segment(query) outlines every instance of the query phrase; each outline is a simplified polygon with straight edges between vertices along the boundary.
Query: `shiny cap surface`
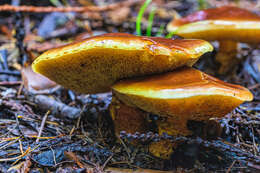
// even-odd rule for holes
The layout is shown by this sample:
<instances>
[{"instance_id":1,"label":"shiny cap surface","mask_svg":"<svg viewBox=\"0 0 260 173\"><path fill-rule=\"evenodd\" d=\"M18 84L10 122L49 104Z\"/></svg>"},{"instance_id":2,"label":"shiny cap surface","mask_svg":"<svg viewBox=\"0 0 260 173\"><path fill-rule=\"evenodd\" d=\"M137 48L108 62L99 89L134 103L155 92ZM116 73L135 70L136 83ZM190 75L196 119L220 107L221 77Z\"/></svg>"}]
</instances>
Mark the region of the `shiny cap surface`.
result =
<instances>
[{"instance_id":1,"label":"shiny cap surface","mask_svg":"<svg viewBox=\"0 0 260 173\"><path fill-rule=\"evenodd\" d=\"M32 66L33 70L68 88L81 93L96 93L110 91L110 86L120 79L139 76L143 76L153 74L169 71L182 66L191 66L197 61L199 57L205 53L213 50L213 48L207 41L191 39L169 39L154 37L140 37L129 34L113 33L93 37L58 48L52 49L42 54L34 61Z\"/></svg>"},{"instance_id":2,"label":"shiny cap surface","mask_svg":"<svg viewBox=\"0 0 260 173\"><path fill-rule=\"evenodd\" d=\"M178 35L182 36L185 38L196 38L208 40L232 40L236 41L252 43L256 43L260 42L260 16L256 14L245 9L240 8L232 6L223 6L221 7L208 9L199 11L182 18L174 20L168 24L167 29L169 32L173 32Z\"/></svg>"},{"instance_id":3,"label":"shiny cap surface","mask_svg":"<svg viewBox=\"0 0 260 173\"><path fill-rule=\"evenodd\" d=\"M247 89L238 85L229 84L208 75L200 71L190 67L184 67L176 70L172 72L146 77L131 79L121 81L112 86L115 96L124 103L134 107L137 107L145 111L163 116L170 116L182 120L205 120L211 117L221 117L228 113L236 107L245 101L251 101L253 97L252 93Z\"/></svg>"}]
</instances>

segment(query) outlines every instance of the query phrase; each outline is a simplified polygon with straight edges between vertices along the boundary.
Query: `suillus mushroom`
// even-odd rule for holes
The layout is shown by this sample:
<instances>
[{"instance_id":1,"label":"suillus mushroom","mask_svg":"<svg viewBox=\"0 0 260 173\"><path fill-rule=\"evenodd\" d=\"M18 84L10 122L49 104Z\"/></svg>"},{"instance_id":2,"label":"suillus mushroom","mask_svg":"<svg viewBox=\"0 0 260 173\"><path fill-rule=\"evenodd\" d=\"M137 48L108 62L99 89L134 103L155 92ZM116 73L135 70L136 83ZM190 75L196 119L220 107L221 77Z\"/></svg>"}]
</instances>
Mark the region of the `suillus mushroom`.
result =
<instances>
[{"instance_id":1,"label":"suillus mushroom","mask_svg":"<svg viewBox=\"0 0 260 173\"><path fill-rule=\"evenodd\" d=\"M115 98L133 109L140 109L145 113L151 113L159 116L164 119L157 121L158 132L160 135L164 133L175 136L180 135L188 136L192 133L187 127L187 122L191 120L196 121L206 121L213 117L222 117L239 105L245 101L251 101L253 98L253 94L245 88L238 85L229 84L208 75L200 71L190 67L183 67L170 72L150 76L121 80L111 87L114 89L112 91ZM154 148L154 145L151 150L156 155L167 159L169 151L161 151L163 147L159 147L160 152Z\"/></svg>"},{"instance_id":2,"label":"suillus mushroom","mask_svg":"<svg viewBox=\"0 0 260 173\"><path fill-rule=\"evenodd\" d=\"M113 98L109 110L115 126L115 131L117 134L122 130L133 133L137 131L142 133L150 129L147 115L151 113L159 116L165 119L156 121L159 134L166 132L170 135L188 135L192 133L186 126L188 120L197 120L202 121L207 120L211 117L219 117L223 116L244 101L252 99L252 94L245 88L235 85L227 84L190 67L197 61L199 57L205 53L212 51L212 47L207 41L192 39L168 39L153 37L140 37L127 34L107 34L99 36L93 37L62 47L47 51L35 60L32 66L33 70L68 88L81 93L96 93L108 91L112 88ZM160 153L155 148L154 152L151 150L156 156L161 157ZM165 154L169 154L170 149L164 150ZM159 148L168 143L162 142ZM169 144L168 148L172 148Z\"/></svg>"},{"instance_id":3,"label":"suillus mushroom","mask_svg":"<svg viewBox=\"0 0 260 173\"><path fill-rule=\"evenodd\" d=\"M140 37L129 34L115 33L113 34L106 34L90 38L58 48L52 49L42 54L34 61L32 66L33 70L70 89L83 93L97 93L109 91L111 86L119 79L148 75L169 71L185 65L190 66L194 64L202 54L213 50L213 47L208 42L201 40L169 39L154 37Z\"/></svg>"},{"instance_id":4,"label":"suillus mushroom","mask_svg":"<svg viewBox=\"0 0 260 173\"><path fill-rule=\"evenodd\" d=\"M188 120L196 120L201 121L210 119L212 117L222 117L239 105L245 101L251 101L253 98L252 94L245 88L238 85L229 84L208 75L200 71L190 67L183 67L170 72L150 76L121 80L112 86L114 96L122 102L129 106L136 107L147 112L162 116L169 119L163 123L160 123L159 130L160 135L161 133L166 132L171 135L188 135L191 133L186 126Z\"/></svg>"},{"instance_id":5,"label":"suillus mushroom","mask_svg":"<svg viewBox=\"0 0 260 173\"><path fill-rule=\"evenodd\" d=\"M240 42L252 44L260 43L260 16L256 14L245 9L240 8L232 6L223 6L221 7L208 9L199 11L182 18L175 19L168 24L167 29L168 31L181 36L185 38L193 38L202 39L210 41L219 41L219 51L216 57L216 59L221 65L219 72L223 74L229 70L236 60L235 58L237 54L237 43Z\"/></svg>"}]
</instances>

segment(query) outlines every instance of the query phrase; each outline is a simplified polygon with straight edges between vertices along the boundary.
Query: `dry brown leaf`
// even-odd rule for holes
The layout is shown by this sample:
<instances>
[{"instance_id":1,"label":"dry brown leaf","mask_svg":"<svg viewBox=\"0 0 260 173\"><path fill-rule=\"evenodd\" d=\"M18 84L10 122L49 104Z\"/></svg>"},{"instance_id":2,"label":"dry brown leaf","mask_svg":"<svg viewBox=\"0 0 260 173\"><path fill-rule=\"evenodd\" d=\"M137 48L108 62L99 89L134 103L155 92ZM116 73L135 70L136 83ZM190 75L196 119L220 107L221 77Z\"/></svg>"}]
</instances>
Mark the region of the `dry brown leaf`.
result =
<instances>
[{"instance_id":1,"label":"dry brown leaf","mask_svg":"<svg viewBox=\"0 0 260 173\"><path fill-rule=\"evenodd\" d=\"M127 20L128 17L130 13L130 8L128 7L121 7L123 8L119 8L115 10L108 12L108 15L112 22L116 24L120 24Z\"/></svg>"},{"instance_id":2,"label":"dry brown leaf","mask_svg":"<svg viewBox=\"0 0 260 173\"><path fill-rule=\"evenodd\" d=\"M31 67L32 66L27 66L29 67L23 67L21 72L22 76L22 78L25 88L30 91L31 90L43 90L52 88L56 86L57 85L56 83L41 75L34 72L33 71Z\"/></svg>"}]
</instances>

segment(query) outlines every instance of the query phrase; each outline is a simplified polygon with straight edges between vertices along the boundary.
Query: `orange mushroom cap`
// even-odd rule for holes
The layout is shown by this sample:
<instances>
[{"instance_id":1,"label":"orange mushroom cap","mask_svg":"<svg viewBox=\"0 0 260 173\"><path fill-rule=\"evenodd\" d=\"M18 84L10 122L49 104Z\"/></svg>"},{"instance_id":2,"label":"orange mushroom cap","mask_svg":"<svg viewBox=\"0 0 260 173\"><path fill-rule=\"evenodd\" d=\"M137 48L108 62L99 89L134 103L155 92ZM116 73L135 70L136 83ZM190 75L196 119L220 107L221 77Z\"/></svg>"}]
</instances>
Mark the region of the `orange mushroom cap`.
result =
<instances>
[{"instance_id":1,"label":"orange mushroom cap","mask_svg":"<svg viewBox=\"0 0 260 173\"><path fill-rule=\"evenodd\" d=\"M141 76L169 71L182 66L186 65L190 66L194 64L202 54L213 50L213 47L208 42L201 40L168 39L155 37L140 37L128 34L113 33L115 34L106 34L94 37L91 37L81 41L58 48L52 49L44 53L35 60L32 66L33 70L70 89L83 93L96 93L110 91L110 86L120 79L137 76Z\"/></svg>"},{"instance_id":2,"label":"orange mushroom cap","mask_svg":"<svg viewBox=\"0 0 260 173\"><path fill-rule=\"evenodd\" d=\"M121 81L112 86L115 96L126 104L137 107L145 111L159 115L180 119L191 120L206 120L212 117L221 117L228 113L244 101L251 101L253 97L252 93L242 86L225 83L198 70L189 67L185 67L174 71L158 75L155 75L147 77L124 80Z\"/></svg>"},{"instance_id":3,"label":"orange mushroom cap","mask_svg":"<svg viewBox=\"0 0 260 173\"><path fill-rule=\"evenodd\" d=\"M168 24L167 29L169 32L173 32L178 35L182 36L185 38L198 38L212 41L217 40L231 40L240 42L253 43L260 43L260 16L245 9L240 8L232 6L223 6L221 7L208 9L199 11L182 18L174 20Z\"/></svg>"}]
</instances>

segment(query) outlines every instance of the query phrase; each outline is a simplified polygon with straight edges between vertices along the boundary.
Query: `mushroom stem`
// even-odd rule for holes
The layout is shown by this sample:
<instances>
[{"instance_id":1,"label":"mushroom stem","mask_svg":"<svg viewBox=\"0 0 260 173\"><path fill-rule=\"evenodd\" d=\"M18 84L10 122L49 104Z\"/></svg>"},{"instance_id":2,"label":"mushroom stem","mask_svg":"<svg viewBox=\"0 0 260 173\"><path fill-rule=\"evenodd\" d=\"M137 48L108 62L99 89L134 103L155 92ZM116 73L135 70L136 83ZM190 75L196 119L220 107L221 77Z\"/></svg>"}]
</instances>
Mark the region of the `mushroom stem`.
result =
<instances>
[{"instance_id":1,"label":"mushroom stem","mask_svg":"<svg viewBox=\"0 0 260 173\"><path fill-rule=\"evenodd\" d=\"M187 127L187 123L188 119L184 118L185 116L181 117L178 116L174 117L168 117L166 120L158 121L157 120L158 132L161 136L164 133L166 133L173 136L183 135L186 136L193 134L192 133Z\"/></svg>"},{"instance_id":2,"label":"mushroom stem","mask_svg":"<svg viewBox=\"0 0 260 173\"><path fill-rule=\"evenodd\" d=\"M162 120L159 120L156 122L158 130L159 135L161 135L164 133L165 133L172 136L180 136L178 135L187 136L192 134L192 133L189 129L188 131L187 124L188 120L185 116L181 117L178 116L174 117L162 118ZM149 146L149 152L153 154L154 156L165 159L170 159L171 154L173 153L174 149L177 145L176 143L173 143L168 140L161 140L163 141L156 142L152 142Z\"/></svg>"},{"instance_id":3,"label":"mushroom stem","mask_svg":"<svg viewBox=\"0 0 260 173\"><path fill-rule=\"evenodd\" d=\"M236 56L237 52L237 42L228 40L226 41L219 41L219 50L216 56L216 60L221 64L219 71L220 74L224 74L228 72L237 62Z\"/></svg>"},{"instance_id":4,"label":"mushroom stem","mask_svg":"<svg viewBox=\"0 0 260 173\"><path fill-rule=\"evenodd\" d=\"M121 102L114 96L112 97L112 101L109 107L110 114L114 123L115 133L115 134L119 135L120 133L120 131L125 131L128 133L133 133L137 132L141 133L145 133L148 128L148 122L146 121L147 113L146 113L139 109L131 106L129 106Z\"/></svg>"},{"instance_id":5,"label":"mushroom stem","mask_svg":"<svg viewBox=\"0 0 260 173\"><path fill-rule=\"evenodd\" d=\"M157 122L158 130L158 132L161 136L164 132L173 136L177 136L181 135L186 136L190 135L199 136L206 139L215 139L215 138L220 136L222 131L220 124L213 120L196 121L201 125L203 126L193 128L193 129L188 130L188 120L184 120L180 121L171 119L166 120L168 121ZM172 154L179 143L177 142L172 142L169 140L161 140L157 142L152 142L149 146L149 152L153 154L154 156L165 159L170 159L171 154Z\"/></svg>"},{"instance_id":6,"label":"mushroom stem","mask_svg":"<svg viewBox=\"0 0 260 173\"><path fill-rule=\"evenodd\" d=\"M155 156L159 158L166 159L170 159L170 157L174 150L177 146L177 143L173 143L169 140L161 140L157 142L152 142L149 146L149 152Z\"/></svg>"}]
</instances>

